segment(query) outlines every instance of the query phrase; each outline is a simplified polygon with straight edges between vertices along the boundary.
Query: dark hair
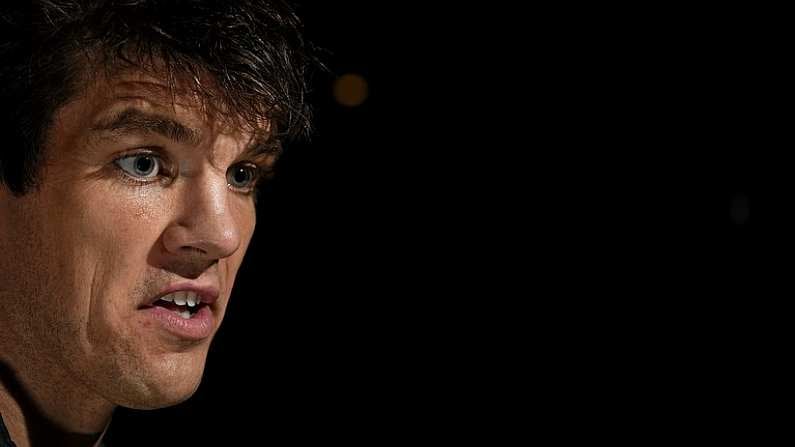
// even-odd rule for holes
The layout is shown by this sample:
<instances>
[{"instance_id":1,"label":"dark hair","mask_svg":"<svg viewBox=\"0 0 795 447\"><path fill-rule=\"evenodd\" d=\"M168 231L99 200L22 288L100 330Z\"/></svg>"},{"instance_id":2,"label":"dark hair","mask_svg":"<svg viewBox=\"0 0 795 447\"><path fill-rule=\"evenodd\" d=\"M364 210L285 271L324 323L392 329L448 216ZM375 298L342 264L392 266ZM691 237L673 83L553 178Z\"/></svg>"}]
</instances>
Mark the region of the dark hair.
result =
<instances>
[{"instance_id":1,"label":"dark hair","mask_svg":"<svg viewBox=\"0 0 795 447\"><path fill-rule=\"evenodd\" d=\"M56 111L85 86L86 79L103 69L111 71L122 68L159 69L168 74L169 85L174 89L176 79L198 80L209 75L214 81L209 87L196 80L194 87L205 103L220 104L229 114L253 124L267 118L276 129L275 141L307 134L310 126L309 109L305 101L307 71L314 62L301 35L301 25L292 8L282 0L27 0L0 6L0 126L4 137L0 147L0 185L4 183L14 194L23 195L36 185L44 140Z\"/></svg>"}]
</instances>

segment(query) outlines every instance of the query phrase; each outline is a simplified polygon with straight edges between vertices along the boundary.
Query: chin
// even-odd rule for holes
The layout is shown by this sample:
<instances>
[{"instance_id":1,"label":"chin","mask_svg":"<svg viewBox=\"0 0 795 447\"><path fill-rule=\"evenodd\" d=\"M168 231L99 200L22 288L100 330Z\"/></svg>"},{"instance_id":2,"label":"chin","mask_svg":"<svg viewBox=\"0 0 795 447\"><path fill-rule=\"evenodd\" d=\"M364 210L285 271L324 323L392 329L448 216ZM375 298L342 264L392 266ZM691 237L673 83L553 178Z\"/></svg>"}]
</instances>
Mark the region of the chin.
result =
<instances>
[{"instance_id":1,"label":"chin","mask_svg":"<svg viewBox=\"0 0 795 447\"><path fill-rule=\"evenodd\" d=\"M189 399L196 391L200 382L198 380L193 384L184 384L181 386L175 387L171 385L161 386L161 384L149 384L143 392L137 390L131 393L128 393L116 402L120 406L138 410L153 410L173 406L181 403Z\"/></svg>"},{"instance_id":2,"label":"chin","mask_svg":"<svg viewBox=\"0 0 795 447\"><path fill-rule=\"evenodd\" d=\"M115 400L118 405L139 410L152 410L176 405L189 399L196 391L200 385L204 366L204 361L195 363L188 361L187 364L174 363L168 362L159 364L148 370L144 378L139 375L127 383L126 390L122 391L124 395Z\"/></svg>"}]
</instances>

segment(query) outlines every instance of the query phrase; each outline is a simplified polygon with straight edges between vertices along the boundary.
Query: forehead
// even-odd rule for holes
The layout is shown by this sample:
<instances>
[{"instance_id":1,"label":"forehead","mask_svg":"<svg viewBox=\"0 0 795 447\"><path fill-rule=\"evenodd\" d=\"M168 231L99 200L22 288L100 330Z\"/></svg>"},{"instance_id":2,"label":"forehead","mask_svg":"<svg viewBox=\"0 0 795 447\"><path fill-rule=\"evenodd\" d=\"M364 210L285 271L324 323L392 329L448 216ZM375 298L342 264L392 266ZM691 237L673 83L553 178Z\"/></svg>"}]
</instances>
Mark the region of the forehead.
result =
<instances>
[{"instance_id":1,"label":"forehead","mask_svg":"<svg viewBox=\"0 0 795 447\"><path fill-rule=\"evenodd\" d=\"M208 96L208 92L213 92L214 81L208 77L203 78L183 76L177 77L167 74L158 75L149 71L127 69L116 73L101 73L84 83L83 96L91 109L90 115L95 118L115 108L133 106L146 110L154 110L176 116L191 123L195 127L209 127L218 132L258 134L271 133L270 120L264 117L254 120L245 120L238 114L228 110L223 101L216 100L223 95Z\"/></svg>"},{"instance_id":2,"label":"forehead","mask_svg":"<svg viewBox=\"0 0 795 447\"><path fill-rule=\"evenodd\" d=\"M269 120L265 119L252 123L224 112L220 106L210 104L212 99L199 94L197 89L191 88L198 82L211 82L207 80L183 80L169 82L167 77L158 77L142 71L127 70L113 75L99 74L85 80L79 93L55 114L49 137L57 136L59 140L84 136L91 140L118 137L122 130L155 133L168 137L177 142L198 146L203 140L219 135L230 136L247 150L252 151L254 156L265 154L272 156L278 154L278 147L272 134Z\"/></svg>"}]
</instances>

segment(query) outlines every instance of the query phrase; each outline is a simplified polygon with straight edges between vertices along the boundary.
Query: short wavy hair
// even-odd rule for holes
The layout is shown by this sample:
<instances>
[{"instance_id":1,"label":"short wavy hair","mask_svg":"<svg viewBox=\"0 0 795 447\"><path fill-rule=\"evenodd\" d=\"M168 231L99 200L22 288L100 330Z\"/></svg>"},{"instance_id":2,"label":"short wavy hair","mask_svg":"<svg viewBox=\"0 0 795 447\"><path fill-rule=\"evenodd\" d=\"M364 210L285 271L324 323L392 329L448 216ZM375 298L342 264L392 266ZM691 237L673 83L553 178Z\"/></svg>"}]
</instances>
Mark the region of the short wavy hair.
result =
<instances>
[{"instance_id":1,"label":"short wavy hair","mask_svg":"<svg viewBox=\"0 0 795 447\"><path fill-rule=\"evenodd\" d=\"M311 126L310 109L306 100L308 71L316 62L302 36L302 25L289 3L278 0L28 0L9 2L0 7L0 122L4 137L0 147L0 183L17 195L23 195L36 187L45 138L55 113L85 86L86 79L104 69L110 72L124 68L165 70L172 89L178 78L191 80L204 103L220 104L225 112L253 125L268 119L276 142L308 135ZM213 81L209 87L199 80L209 75Z\"/></svg>"}]
</instances>

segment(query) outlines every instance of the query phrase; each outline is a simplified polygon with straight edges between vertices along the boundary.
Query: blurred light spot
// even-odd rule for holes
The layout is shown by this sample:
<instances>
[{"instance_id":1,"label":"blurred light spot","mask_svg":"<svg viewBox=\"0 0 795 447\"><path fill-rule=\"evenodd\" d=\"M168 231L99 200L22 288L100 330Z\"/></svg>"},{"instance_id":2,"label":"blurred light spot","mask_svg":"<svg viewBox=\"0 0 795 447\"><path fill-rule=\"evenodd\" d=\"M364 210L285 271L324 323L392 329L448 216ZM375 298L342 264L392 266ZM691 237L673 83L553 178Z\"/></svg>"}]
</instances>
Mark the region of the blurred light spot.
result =
<instances>
[{"instance_id":1,"label":"blurred light spot","mask_svg":"<svg viewBox=\"0 0 795 447\"><path fill-rule=\"evenodd\" d=\"M368 98L368 86L367 82L362 76L355 74L347 74L340 77L335 81L333 89L333 94L337 102L343 106L352 107L356 107L362 104Z\"/></svg>"},{"instance_id":2,"label":"blurred light spot","mask_svg":"<svg viewBox=\"0 0 795 447\"><path fill-rule=\"evenodd\" d=\"M748 221L750 213L749 200L747 196L743 194L738 194L732 199L731 208L731 217L734 223L738 225L743 225Z\"/></svg>"}]
</instances>

